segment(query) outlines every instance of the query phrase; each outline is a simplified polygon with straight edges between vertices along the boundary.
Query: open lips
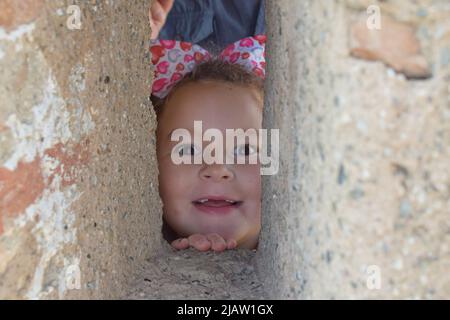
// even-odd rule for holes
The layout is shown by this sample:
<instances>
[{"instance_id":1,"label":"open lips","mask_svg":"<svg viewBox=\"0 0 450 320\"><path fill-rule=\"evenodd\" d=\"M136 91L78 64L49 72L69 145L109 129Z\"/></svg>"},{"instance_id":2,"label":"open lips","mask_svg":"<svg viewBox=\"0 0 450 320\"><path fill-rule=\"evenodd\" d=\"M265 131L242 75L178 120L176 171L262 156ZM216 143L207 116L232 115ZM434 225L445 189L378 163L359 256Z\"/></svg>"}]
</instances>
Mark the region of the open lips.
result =
<instances>
[{"instance_id":1,"label":"open lips","mask_svg":"<svg viewBox=\"0 0 450 320\"><path fill-rule=\"evenodd\" d=\"M223 212L223 210L219 211L215 210L218 209L231 209L236 208L241 205L243 201L236 200L225 197L203 197L193 201L192 202L197 208L201 209L205 209L208 211L219 212ZM227 211L229 210L224 210Z\"/></svg>"}]
</instances>

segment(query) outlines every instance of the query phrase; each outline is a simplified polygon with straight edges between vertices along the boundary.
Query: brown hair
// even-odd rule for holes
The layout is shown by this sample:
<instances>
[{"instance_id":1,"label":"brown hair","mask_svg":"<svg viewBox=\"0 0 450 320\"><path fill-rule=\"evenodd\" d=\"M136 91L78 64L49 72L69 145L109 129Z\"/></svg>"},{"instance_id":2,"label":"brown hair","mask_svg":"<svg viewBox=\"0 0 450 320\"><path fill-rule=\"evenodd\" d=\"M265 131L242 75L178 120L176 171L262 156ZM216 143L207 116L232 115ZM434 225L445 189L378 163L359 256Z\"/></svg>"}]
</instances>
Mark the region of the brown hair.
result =
<instances>
[{"instance_id":1,"label":"brown hair","mask_svg":"<svg viewBox=\"0 0 450 320\"><path fill-rule=\"evenodd\" d=\"M183 79L178 82L171 90L169 94L163 99L156 97L152 95L151 98L155 111L158 117L160 116L163 110L163 107L172 95L181 87L189 83L209 80L232 83L236 85L245 86L256 89L260 95L262 101L264 94L264 80L252 73L246 70L243 66L222 61L218 59L213 59L202 63L196 66L193 71L185 75Z\"/></svg>"}]
</instances>

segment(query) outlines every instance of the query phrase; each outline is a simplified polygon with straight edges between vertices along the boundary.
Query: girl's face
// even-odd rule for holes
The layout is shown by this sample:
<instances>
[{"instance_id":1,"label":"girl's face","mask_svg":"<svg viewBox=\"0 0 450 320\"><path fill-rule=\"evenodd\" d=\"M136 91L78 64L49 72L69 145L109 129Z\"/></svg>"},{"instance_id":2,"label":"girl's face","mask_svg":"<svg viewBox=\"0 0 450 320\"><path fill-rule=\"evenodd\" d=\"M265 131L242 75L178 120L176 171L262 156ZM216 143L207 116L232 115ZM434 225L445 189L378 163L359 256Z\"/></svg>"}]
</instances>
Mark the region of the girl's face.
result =
<instances>
[{"instance_id":1,"label":"girl's face","mask_svg":"<svg viewBox=\"0 0 450 320\"><path fill-rule=\"evenodd\" d=\"M235 239L240 247L252 248L256 244L260 230L261 194L260 164L242 164L185 164L175 165L171 158L172 149L180 141L171 141L170 136L174 129L184 128L190 131L193 144L194 130L194 121L202 121L203 134L209 128L219 129L224 139L223 154L226 155L226 129L260 129L262 124L262 101L256 90L223 82L208 81L187 84L177 90L165 105L163 113L159 119L157 132L160 194L164 205L164 216L166 221L178 235L184 237L197 233L203 234L217 233L225 239ZM190 144L182 152L191 152ZM202 146L194 146L194 152L198 152ZM211 142L203 142L203 149Z\"/></svg>"}]
</instances>

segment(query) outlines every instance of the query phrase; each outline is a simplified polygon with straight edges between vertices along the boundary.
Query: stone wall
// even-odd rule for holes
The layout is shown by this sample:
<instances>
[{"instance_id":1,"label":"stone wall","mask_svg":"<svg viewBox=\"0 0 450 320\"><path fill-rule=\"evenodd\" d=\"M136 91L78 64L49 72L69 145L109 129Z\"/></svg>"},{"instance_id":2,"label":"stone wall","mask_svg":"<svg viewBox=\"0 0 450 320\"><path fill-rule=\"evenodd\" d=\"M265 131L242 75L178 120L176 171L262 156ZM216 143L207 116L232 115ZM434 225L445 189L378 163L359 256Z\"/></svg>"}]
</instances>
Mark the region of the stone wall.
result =
<instances>
[{"instance_id":1,"label":"stone wall","mask_svg":"<svg viewBox=\"0 0 450 320\"><path fill-rule=\"evenodd\" d=\"M155 127L155 119L148 99L151 77L148 48L149 28L146 12L150 1L81 1L5 0L0 2L0 95L2 99L0 109L0 298L112 298L120 296L130 273L160 246L160 201L157 195L157 172L153 131ZM80 8L80 29L69 28L67 23L76 25L75 12L68 7L75 4Z\"/></svg>"},{"instance_id":2,"label":"stone wall","mask_svg":"<svg viewBox=\"0 0 450 320\"><path fill-rule=\"evenodd\" d=\"M265 126L280 129L280 173L264 179L262 248L258 253L258 269L267 288L273 298L447 298L450 294L450 148L450 7L448 1L285 1L267 2L268 44L268 82L266 87ZM381 15L381 29L368 29L366 21L372 26L373 12L365 10L372 4L378 5Z\"/></svg>"}]
</instances>

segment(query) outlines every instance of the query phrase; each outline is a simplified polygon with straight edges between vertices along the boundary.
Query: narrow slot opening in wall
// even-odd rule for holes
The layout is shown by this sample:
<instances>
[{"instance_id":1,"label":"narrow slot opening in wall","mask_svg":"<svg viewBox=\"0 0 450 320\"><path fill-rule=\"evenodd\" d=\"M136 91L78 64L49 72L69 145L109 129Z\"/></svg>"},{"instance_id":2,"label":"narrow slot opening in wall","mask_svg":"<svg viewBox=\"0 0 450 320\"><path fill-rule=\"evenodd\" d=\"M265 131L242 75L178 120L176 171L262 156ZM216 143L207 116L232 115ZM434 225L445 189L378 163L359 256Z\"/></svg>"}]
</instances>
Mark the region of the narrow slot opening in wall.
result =
<instances>
[{"instance_id":1,"label":"narrow slot opening in wall","mask_svg":"<svg viewBox=\"0 0 450 320\"><path fill-rule=\"evenodd\" d=\"M253 0L246 3L221 1L196 3L205 18L200 24L191 16L182 1L175 2L168 15L163 27L156 27L150 47L153 65L155 69L151 99L157 116L157 151L159 174L159 193L163 204L162 227L162 238L176 249L194 248L200 251L222 251L238 248L257 249L261 227L261 193L260 140L264 99L265 57L265 37L264 1ZM185 29L180 29L179 20L182 15Z\"/></svg>"}]
</instances>

